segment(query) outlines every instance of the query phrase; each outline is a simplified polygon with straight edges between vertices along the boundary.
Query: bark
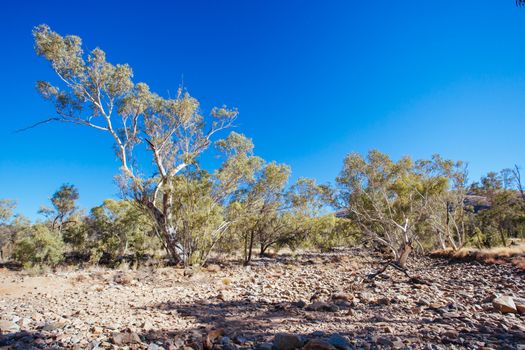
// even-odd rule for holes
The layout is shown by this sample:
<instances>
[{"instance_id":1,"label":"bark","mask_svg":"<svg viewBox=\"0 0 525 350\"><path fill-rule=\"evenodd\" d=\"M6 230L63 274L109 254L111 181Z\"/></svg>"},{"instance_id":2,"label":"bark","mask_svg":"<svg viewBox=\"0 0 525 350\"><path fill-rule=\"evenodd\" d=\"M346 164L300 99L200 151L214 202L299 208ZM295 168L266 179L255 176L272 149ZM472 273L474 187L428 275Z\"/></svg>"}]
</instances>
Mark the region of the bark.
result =
<instances>
[{"instance_id":1,"label":"bark","mask_svg":"<svg viewBox=\"0 0 525 350\"><path fill-rule=\"evenodd\" d=\"M145 207L150 215L154 220L156 228L156 232L158 233L168 256L173 264L180 264L184 260L176 238L176 231L171 225L168 221L168 219L164 213L155 206L151 201L145 200L140 203Z\"/></svg>"},{"instance_id":2,"label":"bark","mask_svg":"<svg viewBox=\"0 0 525 350\"><path fill-rule=\"evenodd\" d=\"M399 254L399 257L396 263L397 263L397 265L403 269L405 269L408 258L413 249L410 243L405 243L402 248Z\"/></svg>"},{"instance_id":3,"label":"bark","mask_svg":"<svg viewBox=\"0 0 525 350\"><path fill-rule=\"evenodd\" d=\"M245 265L247 265L251 262L253 249L255 234L254 230L253 229L250 233L249 244L248 250L248 254L247 258L245 262Z\"/></svg>"}]
</instances>

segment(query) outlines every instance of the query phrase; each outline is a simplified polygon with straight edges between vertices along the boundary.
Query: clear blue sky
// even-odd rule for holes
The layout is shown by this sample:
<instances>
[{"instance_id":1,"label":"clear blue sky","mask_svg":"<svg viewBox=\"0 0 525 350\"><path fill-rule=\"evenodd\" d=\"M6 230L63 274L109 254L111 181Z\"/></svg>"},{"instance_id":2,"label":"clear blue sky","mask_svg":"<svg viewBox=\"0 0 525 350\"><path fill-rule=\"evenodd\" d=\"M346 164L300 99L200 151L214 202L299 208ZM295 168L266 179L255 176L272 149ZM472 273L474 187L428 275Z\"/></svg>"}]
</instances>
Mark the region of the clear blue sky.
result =
<instances>
[{"instance_id":1,"label":"clear blue sky","mask_svg":"<svg viewBox=\"0 0 525 350\"><path fill-rule=\"evenodd\" d=\"M238 130L253 138L257 153L266 159L289 163L295 176L315 177L319 182L334 181L346 153L377 148L397 158L407 153L419 159L437 152L449 158L469 161L473 180L488 171L525 163L525 8L515 8L514 0L382 1L249 1L140 1L83 1L10 1L3 4L0 13L2 48L0 56L1 104L0 198L18 199L20 212L34 218L38 209L63 182L76 184L80 191L80 205L87 209L118 193L112 179L118 168L108 135L69 125L50 124L19 134L11 131L50 116L53 110L34 90L34 81L54 78L46 61L34 55L31 31L33 26L46 23L61 34L75 34L82 37L87 48L102 47L112 63L129 63L134 69L136 81L144 81L161 94L175 91L184 76L184 85L202 102L204 111L215 105L237 106L240 111Z\"/></svg>"}]
</instances>

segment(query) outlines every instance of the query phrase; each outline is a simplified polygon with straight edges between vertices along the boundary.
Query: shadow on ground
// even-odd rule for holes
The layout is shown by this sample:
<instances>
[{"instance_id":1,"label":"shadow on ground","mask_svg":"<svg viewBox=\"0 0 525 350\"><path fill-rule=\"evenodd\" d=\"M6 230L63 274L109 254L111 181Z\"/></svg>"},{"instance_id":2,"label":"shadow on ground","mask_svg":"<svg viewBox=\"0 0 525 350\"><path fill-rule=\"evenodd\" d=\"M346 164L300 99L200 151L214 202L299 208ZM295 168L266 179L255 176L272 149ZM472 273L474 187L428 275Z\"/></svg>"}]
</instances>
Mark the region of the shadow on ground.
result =
<instances>
[{"instance_id":1,"label":"shadow on ground","mask_svg":"<svg viewBox=\"0 0 525 350\"><path fill-rule=\"evenodd\" d=\"M331 312L308 312L289 303L254 303L243 299L214 303L207 302L191 304L163 303L153 306L164 311L176 311L181 317L192 317L202 327L174 332L167 330L157 330L144 333L140 336L147 341L167 345L178 339L196 349L195 344L215 330L220 330L220 335L225 336L239 347L248 348L266 342L271 342L277 332L276 328L283 325L298 329L305 325L317 325L318 330L310 332L292 332L303 337L305 341L312 339L326 339L334 333L346 337L354 348L386 349L391 348L422 349L448 349L453 346L457 348L479 348L484 346L494 349L518 349L518 344L525 344L525 332L519 329L507 329L490 324L482 325L470 330L459 327L451 327L449 332L440 333L430 331L437 323L454 324L451 320L445 317L438 317L433 321L421 319L405 320L385 319L381 317L381 308L377 307L377 316L360 319L352 319L344 321L361 327L334 332L326 329L328 322L341 322L340 317ZM420 330L419 334L392 332L385 325L394 325L401 322L414 324ZM213 340L220 343L220 336ZM219 348L223 345L214 347Z\"/></svg>"}]
</instances>

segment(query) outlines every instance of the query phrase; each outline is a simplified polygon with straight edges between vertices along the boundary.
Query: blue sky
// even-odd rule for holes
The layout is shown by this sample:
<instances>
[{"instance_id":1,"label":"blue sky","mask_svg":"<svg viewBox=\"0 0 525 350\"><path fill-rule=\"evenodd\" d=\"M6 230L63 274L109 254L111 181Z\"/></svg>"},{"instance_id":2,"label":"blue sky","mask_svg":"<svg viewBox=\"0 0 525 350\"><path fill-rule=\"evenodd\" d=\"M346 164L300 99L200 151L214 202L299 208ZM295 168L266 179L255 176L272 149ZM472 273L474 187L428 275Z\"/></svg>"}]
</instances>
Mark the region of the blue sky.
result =
<instances>
[{"instance_id":1,"label":"blue sky","mask_svg":"<svg viewBox=\"0 0 525 350\"><path fill-rule=\"evenodd\" d=\"M198 1L106 1L85 2L63 1L13 1L3 4L0 19L2 50L0 55L1 101L0 197L17 199L20 213L35 218L38 209L63 182L74 183L80 190L80 206L89 208L118 193L112 179L118 168L109 137L96 131L68 125L50 124L22 133L12 131L53 115L52 109L34 90L35 81L55 79L48 64L34 54L31 32L33 26L46 23L61 34L75 34L82 37L86 48L102 47L112 63L128 63L133 67L136 81L144 81L160 94L173 93L183 80L189 91L200 100L205 111L216 105L237 106L240 111L237 130L254 139L257 154L267 159L292 165L294 179L300 176L313 177L321 182L334 181L346 153L376 148L396 158L408 154L421 159L438 152L448 158L469 161L472 180L486 172L525 163L525 41L525 8L516 8L513 0L473 1L286 1L278 0Z\"/></svg>"}]
</instances>

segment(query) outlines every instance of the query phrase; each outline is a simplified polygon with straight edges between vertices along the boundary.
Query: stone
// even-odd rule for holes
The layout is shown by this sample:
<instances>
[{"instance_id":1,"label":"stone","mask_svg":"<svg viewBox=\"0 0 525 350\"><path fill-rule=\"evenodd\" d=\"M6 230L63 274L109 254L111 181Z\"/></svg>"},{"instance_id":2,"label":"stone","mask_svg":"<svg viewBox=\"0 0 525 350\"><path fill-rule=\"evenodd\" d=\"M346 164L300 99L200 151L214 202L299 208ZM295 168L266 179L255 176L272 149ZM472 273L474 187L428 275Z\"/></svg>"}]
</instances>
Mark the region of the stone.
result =
<instances>
[{"instance_id":1,"label":"stone","mask_svg":"<svg viewBox=\"0 0 525 350\"><path fill-rule=\"evenodd\" d=\"M43 325L42 330L44 331L51 332L58 329L62 328L66 325L65 324L64 322L47 322Z\"/></svg>"},{"instance_id":2,"label":"stone","mask_svg":"<svg viewBox=\"0 0 525 350\"><path fill-rule=\"evenodd\" d=\"M290 304L293 306L298 308L302 308L301 309L305 307L306 306L306 302L302 300L297 300L299 301L295 301Z\"/></svg>"},{"instance_id":3,"label":"stone","mask_svg":"<svg viewBox=\"0 0 525 350\"><path fill-rule=\"evenodd\" d=\"M0 329L1 333L14 333L19 331L20 329L20 327L15 323L11 321L5 320L0 320Z\"/></svg>"},{"instance_id":4,"label":"stone","mask_svg":"<svg viewBox=\"0 0 525 350\"><path fill-rule=\"evenodd\" d=\"M306 309L308 311L312 311L331 312L335 312L339 311L339 307L336 305L317 301L307 306Z\"/></svg>"},{"instance_id":5,"label":"stone","mask_svg":"<svg viewBox=\"0 0 525 350\"><path fill-rule=\"evenodd\" d=\"M209 272L216 273L220 271L221 271L221 267L219 265L215 264L211 264L207 266L207 271Z\"/></svg>"},{"instance_id":6,"label":"stone","mask_svg":"<svg viewBox=\"0 0 525 350\"><path fill-rule=\"evenodd\" d=\"M392 342L391 347L394 349L400 349L404 347L406 345L400 340L396 340Z\"/></svg>"},{"instance_id":7,"label":"stone","mask_svg":"<svg viewBox=\"0 0 525 350\"><path fill-rule=\"evenodd\" d=\"M336 348L330 344L324 341L317 339L312 339L305 345L303 349L306 350L336 350Z\"/></svg>"},{"instance_id":8,"label":"stone","mask_svg":"<svg viewBox=\"0 0 525 350\"><path fill-rule=\"evenodd\" d=\"M303 347L304 342L301 336L293 334L285 333L280 333L274 336L274 344L277 350L290 350L297 349Z\"/></svg>"},{"instance_id":9,"label":"stone","mask_svg":"<svg viewBox=\"0 0 525 350\"><path fill-rule=\"evenodd\" d=\"M361 294L360 292L359 298L362 302L366 304L371 303L374 301L374 297L371 293L367 292L362 292Z\"/></svg>"},{"instance_id":10,"label":"stone","mask_svg":"<svg viewBox=\"0 0 525 350\"><path fill-rule=\"evenodd\" d=\"M516 305L513 300L512 297L508 296L500 296L502 297L495 298L492 302L494 308L502 313L516 313L517 311Z\"/></svg>"},{"instance_id":11,"label":"stone","mask_svg":"<svg viewBox=\"0 0 525 350\"><path fill-rule=\"evenodd\" d=\"M392 347L393 345L393 343L389 338L385 337L379 337L376 339L376 343L385 346Z\"/></svg>"},{"instance_id":12,"label":"stone","mask_svg":"<svg viewBox=\"0 0 525 350\"><path fill-rule=\"evenodd\" d=\"M272 350L274 345L272 344L274 343L266 342L264 343L260 343L256 345L255 349L258 350Z\"/></svg>"},{"instance_id":13,"label":"stone","mask_svg":"<svg viewBox=\"0 0 525 350\"><path fill-rule=\"evenodd\" d=\"M339 300L350 302L353 300L353 296L347 293L339 292L341 293L337 293L333 295L332 296L332 300L336 301Z\"/></svg>"},{"instance_id":14,"label":"stone","mask_svg":"<svg viewBox=\"0 0 525 350\"><path fill-rule=\"evenodd\" d=\"M222 336L224 333L224 329L220 328L218 329L214 329L209 331L205 337L203 337L204 348L208 350L212 349L213 348L213 344L215 340Z\"/></svg>"},{"instance_id":15,"label":"stone","mask_svg":"<svg viewBox=\"0 0 525 350\"><path fill-rule=\"evenodd\" d=\"M378 299L375 301L376 306L377 305L390 305L390 299L389 299L385 297Z\"/></svg>"},{"instance_id":16,"label":"stone","mask_svg":"<svg viewBox=\"0 0 525 350\"><path fill-rule=\"evenodd\" d=\"M24 319L20 319L17 323L20 327L25 329L26 328L32 323L32 320L29 318L22 318Z\"/></svg>"},{"instance_id":17,"label":"stone","mask_svg":"<svg viewBox=\"0 0 525 350\"><path fill-rule=\"evenodd\" d=\"M525 298L514 298L514 302L516 306L517 312L521 314L525 314Z\"/></svg>"},{"instance_id":18,"label":"stone","mask_svg":"<svg viewBox=\"0 0 525 350\"><path fill-rule=\"evenodd\" d=\"M141 326L144 331L149 331L153 330L154 327L153 326L151 322L147 320L143 322L142 326Z\"/></svg>"},{"instance_id":19,"label":"stone","mask_svg":"<svg viewBox=\"0 0 525 350\"><path fill-rule=\"evenodd\" d=\"M448 330L443 333L443 337L444 336L451 339L455 339L459 337L459 333L457 331L453 330Z\"/></svg>"},{"instance_id":20,"label":"stone","mask_svg":"<svg viewBox=\"0 0 525 350\"><path fill-rule=\"evenodd\" d=\"M97 335L102 334L103 330L103 328L99 326L94 326L92 327L91 328L91 333L95 335Z\"/></svg>"},{"instance_id":21,"label":"stone","mask_svg":"<svg viewBox=\"0 0 525 350\"><path fill-rule=\"evenodd\" d=\"M114 333L111 338L112 343L116 345L138 344L142 342L138 334L131 332L122 332L120 333Z\"/></svg>"},{"instance_id":22,"label":"stone","mask_svg":"<svg viewBox=\"0 0 525 350\"><path fill-rule=\"evenodd\" d=\"M347 340L347 338L336 333L331 335L328 339L328 343L340 350L353 350L354 348L352 344Z\"/></svg>"}]
</instances>

